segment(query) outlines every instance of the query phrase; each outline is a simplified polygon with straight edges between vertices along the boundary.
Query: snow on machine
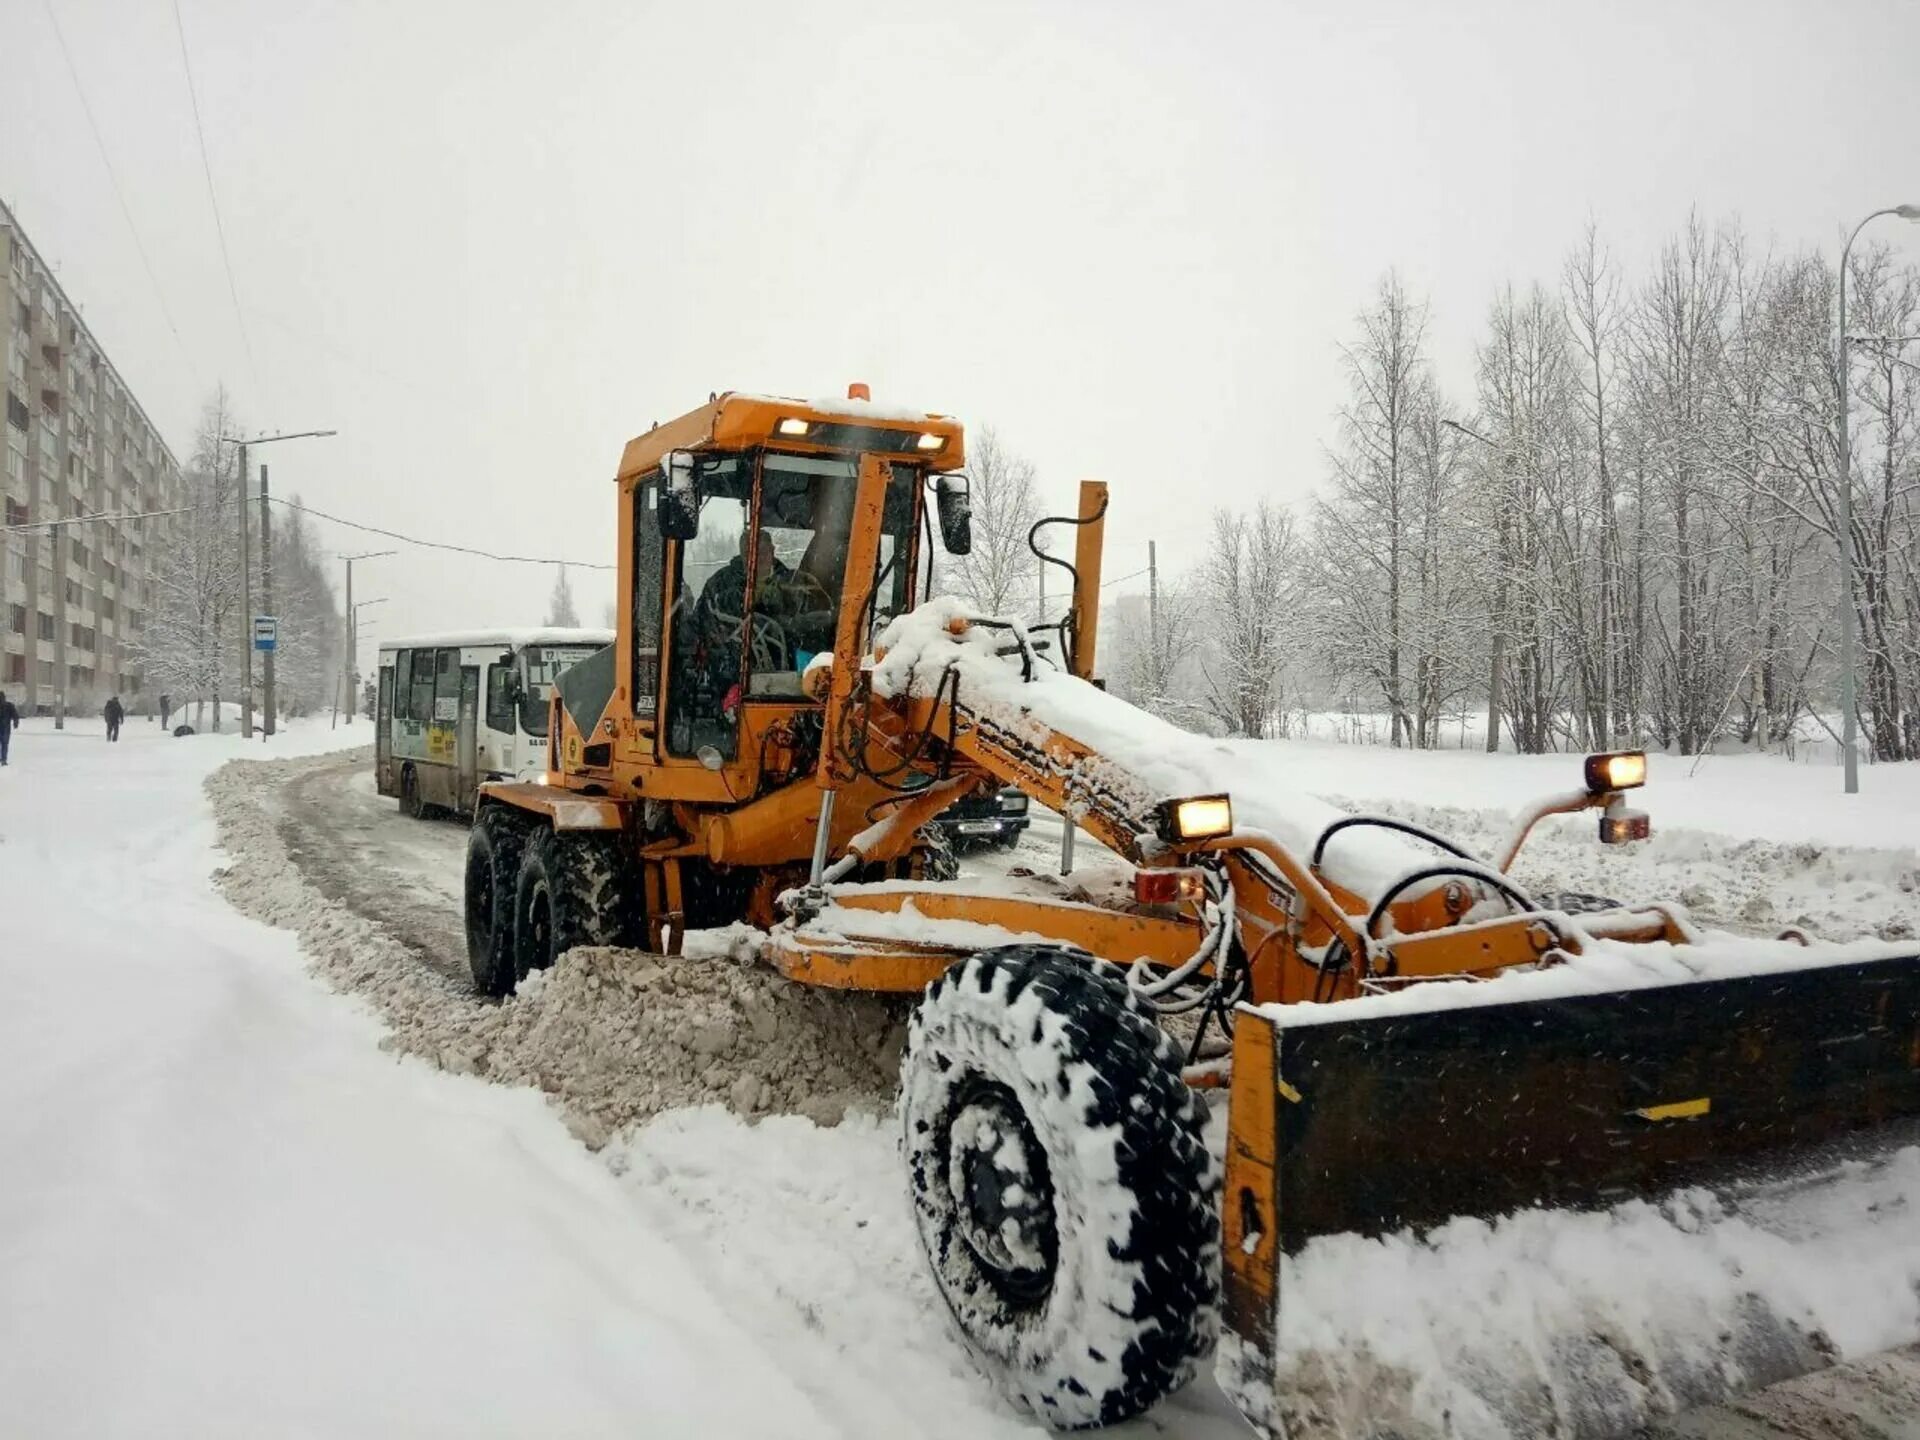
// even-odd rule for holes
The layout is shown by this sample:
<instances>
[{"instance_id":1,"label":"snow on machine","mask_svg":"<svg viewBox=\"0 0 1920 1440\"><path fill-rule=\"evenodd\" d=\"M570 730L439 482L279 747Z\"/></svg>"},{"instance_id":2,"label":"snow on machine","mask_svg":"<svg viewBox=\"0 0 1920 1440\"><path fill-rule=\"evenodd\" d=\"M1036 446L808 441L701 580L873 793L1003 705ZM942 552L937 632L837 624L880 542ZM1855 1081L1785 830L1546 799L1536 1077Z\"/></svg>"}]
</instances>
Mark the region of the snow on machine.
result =
<instances>
[{"instance_id":1,"label":"snow on machine","mask_svg":"<svg viewBox=\"0 0 1920 1440\"><path fill-rule=\"evenodd\" d=\"M1527 1216L1610 1215L1608 1234L1643 1238L1654 1221L1734 1243L1698 1187L1865 1139L1880 1152L1920 1110L1920 957L1894 946L1707 936L1676 905L1530 895L1508 872L1529 824L1544 814L1594 810L1603 843L1649 833L1627 798L1647 777L1638 752L1590 756L1579 788L1541 803L1493 864L1401 820L1346 814L1263 778L1246 754L1144 715L1094 682L1105 486L1083 483L1070 572L1072 605L1058 625L1030 628L927 593L934 529L952 553L971 544L962 429L952 418L873 405L858 386L847 399L806 402L731 393L629 442L617 473L621 627L614 647L559 677L544 777L482 786L466 869L466 924L475 983L498 995L575 944L633 945L673 954L686 930L746 921L766 931L765 961L805 985L919 996L901 1072L902 1142L915 1213L933 1275L965 1341L1007 1395L1058 1428L1104 1425L1146 1410L1209 1362L1247 1418L1268 1434L1600 1434L1831 1360L1834 1338L1724 1264L1714 1286L1667 1268L1682 1301L1626 1324L1580 1300L1522 1317L1527 1364L1471 1352L1477 1330L1393 1284L1358 1293L1386 1255L1441 1274L1448 1255L1521 1243ZM925 831L958 798L1011 786L1062 815L1132 867L1120 889L1036 878L959 882ZM1224 1090L1224 1147L1208 1099ZM1386 1318L1351 1323L1369 1298Z\"/></svg>"}]
</instances>

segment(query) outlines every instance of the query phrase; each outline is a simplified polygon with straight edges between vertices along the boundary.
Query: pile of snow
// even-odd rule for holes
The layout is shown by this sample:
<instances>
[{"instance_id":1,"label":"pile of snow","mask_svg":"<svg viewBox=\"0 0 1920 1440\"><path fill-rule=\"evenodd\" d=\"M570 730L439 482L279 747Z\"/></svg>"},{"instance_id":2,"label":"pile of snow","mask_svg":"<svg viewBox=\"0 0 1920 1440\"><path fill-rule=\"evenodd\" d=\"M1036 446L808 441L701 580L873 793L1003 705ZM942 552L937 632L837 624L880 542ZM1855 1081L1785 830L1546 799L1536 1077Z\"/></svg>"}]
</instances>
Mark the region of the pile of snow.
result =
<instances>
[{"instance_id":1,"label":"pile of snow","mask_svg":"<svg viewBox=\"0 0 1920 1440\"><path fill-rule=\"evenodd\" d=\"M1656 762L1655 779L1642 803L1656 813L1652 839L1627 845L1597 844L1592 815L1549 817L1537 826L1513 866L1514 879L1533 896L1575 892L1608 896L1631 904L1678 900L1702 924L1771 935L1790 925L1822 938L1839 941L1870 937L1896 942L1920 935L1920 852L1913 848L1862 848L1807 839L1773 840L1737 828L1725 833L1662 823L1668 808L1697 813L1691 806L1670 805L1669 794L1687 783ZM1444 806L1397 798L1347 801L1334 790L1324 797L1349 809L1406 819L1454 840L1483 857L1497 853L1513 820L1505 811ZM1413 792L1459 790L1445 783L1452 757L1427 756L1425 765L1397 758ZM1339 784L1378 784L1380 777L1335 772L1329 777ZM1876 802L1860 814L1873 821L1898 808ZM1909 811L1904 816L1908 837L1920 840L1920 824ZM1791 770L1784 761L1759 761L1774 773ZM1515 804L1524 803L1525 791L1515 787ZM1490 769L1501 768L1493 757L1481 757ZM1291 755L1297 746L1268 746ZM1420 783L1437 774L1434 786Z\"/></svg>"},{"instance_id":2,"label":"pile of snow","mask_svg":"<svg viewBox=\"0 0 1920 1440\"><path fill-rule=\"evenodd\" d=\"M981 624L955 625L969 619L969 606L954 597L937 597L890 622L875 639L872 685L879 696L934 696L952 671L957 677L959 703L970 713L1039 748L1059 734L1092 751L1094 757L1073 767L1071 788L1104 796L1144 826L1150 808L1168 798L1224 792L1231 794L1237 826L1269 833L1298 854L1309 854L1320 832L1345 812L1250 763L1245 747L1184 731L1038 658L1027 676L1021 658L997 653L1025 633ZM1326 872L1333 881L1361 895L1374 895L1424 861L1425 852L1388 832L1372 831L1343 837L1326 858Z\"/></svg>"},{"instance_id":3,"label":"pile of snow","mask_svg":"<svg viewBox=\"0 0 1920 1440\"><path fill-rule=\"evenodd\" d=\"M456 1073L539 1087L558 1103L571 1130L596 1149L618 1131L669 1108L719 1101L747 1115L784 1110L832 1124L850 1108L882 1108L892 1099L904 1029L900 1005L884 999L819 991L737 963L733 957L756 948L753 935L732 929L701 936L679 960L613 949L575 949L503 1004L481 999L462 980L439 973L385 929L317 890L290 859L278 822L275 799L301 762L225 767L206 782L225 848L234 859L218 878L225 895L242 912L299 933L311 964L333 987L365 999L390 1029L382 1045Z\"/></svg>"},{"instance_id":4,"label":"pile of snow","mask_svg":"<svg viewBox=\"0 0 1920 1440\"><path fill-rule=\"evenodd\" d=\"M1257 1367L1229 1341L1220 1354L1221 1382L1250 1408L1298 1437L1387 1434L1471 1440L1624 1434L1664 1413L1712 1402L1825 1364L1875 1353L1920 1334L1920 1146L1785 1182L1720 1191L1686 1190L1658 1204L1634 1202L1598 1213L1528 1210L1491 1222L1460 1219L1423 1236L1324 1237L1281 1264L1275 1384L1256 1381Z\"/></svg>"}]
</instances>

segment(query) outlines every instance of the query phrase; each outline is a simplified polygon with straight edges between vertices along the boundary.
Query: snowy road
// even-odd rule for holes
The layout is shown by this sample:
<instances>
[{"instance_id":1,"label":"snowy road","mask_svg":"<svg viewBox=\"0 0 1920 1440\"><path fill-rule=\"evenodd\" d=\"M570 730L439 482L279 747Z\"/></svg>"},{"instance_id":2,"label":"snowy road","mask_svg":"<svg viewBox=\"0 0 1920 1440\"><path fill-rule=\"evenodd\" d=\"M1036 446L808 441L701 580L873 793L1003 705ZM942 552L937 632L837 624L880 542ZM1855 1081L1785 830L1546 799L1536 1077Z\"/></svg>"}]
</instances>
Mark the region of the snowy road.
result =
<instances>
[{"instance_id":1,"label":"snowy road","mask_svg":"<svg viewBox=\"0 0 1920 1440\"><path fill-rule=\"evenodd\" d=\"M0 970L9 1000L0 1017L0 1148L11 1183L0 1188L0 1434L552 1434L932 1436L976 1440L1039 1434L996 1400L949 1334L905 1212L891 1123L857 1114L836 1127L778 1114L751 1125L718 1106L670 1111L590 1154L533 1089L451 1076L381 1053L382 1024L302 972L292 937L237 917L205 882L217 859L199 780L237 746L229 740L156 741L132 731L126 747L26 733L0 783ZM428 1029L443 1067L461 1068L475 1035L499 1057L516 1011L527 1011L513 1076L559 1092L603 1081L554 1058L613 1041L555 1027L592 999L580 991L492 1006L466 995L457 906L463 827L406 820L373 792L364 759L342 755L256 773L264 819L234 875L275 877L335 903L285 912L282 922L337 941L328 980ZM1661 1431L1688 1440L1781 1440L1784 1436L1920 1436L1920 1358L1909 1352L1805 1379ZM1222 1440L1247 1433L1209 1382L1117 1433ZM1058 856L1058 821L1042 814L1015 852L968 855L965 867L1048 866ZM623 1111L563 1118L599 1145ZM1742 857L1700 852L1696 862L1732 874ZM415 990L393 995L393 965L417 974ZM847 1037L829 1034L817 1054L840 1055Z\"/></svg>"},{"instance_id":2,"label":"snowy road","mask_svg":"<svg viewBox=\"0 0 1920 1440\"><path fill-rule=\"evenodd\" d=\"M322 990L303 969L294 937L238 917L208 886L216 837L198 785L237 746L230 738L164 739L135 725L118 747L85 730L26 729L0 779L0 1157L0 1433L11 1436L674 1435L844 1434L716 1302L704 1278L655 1230L635 1224L630 1198L609 1170L573 1142L534 1093L475 1084L382 1055L376 1022ZM297 731L280 739L280 754L317 738Z\"/></svg>"}]
</instances>

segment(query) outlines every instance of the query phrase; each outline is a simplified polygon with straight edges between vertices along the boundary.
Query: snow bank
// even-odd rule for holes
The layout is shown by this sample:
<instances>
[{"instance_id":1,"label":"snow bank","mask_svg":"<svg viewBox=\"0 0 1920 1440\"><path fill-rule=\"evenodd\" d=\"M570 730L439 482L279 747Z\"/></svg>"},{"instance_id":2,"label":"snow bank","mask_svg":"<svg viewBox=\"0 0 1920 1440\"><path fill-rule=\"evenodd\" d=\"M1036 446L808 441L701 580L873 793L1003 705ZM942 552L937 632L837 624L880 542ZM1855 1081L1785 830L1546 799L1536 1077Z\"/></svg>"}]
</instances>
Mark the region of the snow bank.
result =
<instances>
[{"instance_id":1,"label":"snow bank","mask_svg":"<svg viewBox=\"0 0 1920 1440\"><path fill-rule=\"evenodd\" d=\"M1396 1436L1491 1440L1626 1433L1659 1414L1709 1402L1828 1362L1876 1352L1920 1335L1920 1147L1909 1147L1780 1183L1683 1192L1660 1204L1636 1202L1598 1213L1528 1210L1496 1221L1458 1220L1423 1237L1323 1237L1283 1263L1280 1284L1277 1385L1245 1396L1250 1406L1300 1437ZM1222 1381L1232 1393L1248 1385L1246 1359L1229 1344L1221 1353Z\"/></svg>"},{"instance_id":2,"label":"snow bank","mask_svg":"<svg viewBox=\"0 0 1920 1440\"><path fill-rule=\"evenodd\" d=\"M298 763L227 767L206 783L232 863L218 877L223 892L242 912L299 933L311 965L328 983L367 1002L390 1029L381 1045L457 1073L538 1087L556 1102L573 1133L594 1148L637 1121L674 1107L719 1101L748 1114L785 1110L836 1122L849 1107L880 1108L890 1101L903 1033L898 1005L882 999L821 992L730 960L753 938L743 927L697 936L679 961L610 948L575 950L509 1000L498 1004L475 996L464 978L443 974L377 924L320 892L288 856L276 801Z\"/></svg>"}]
</instances>

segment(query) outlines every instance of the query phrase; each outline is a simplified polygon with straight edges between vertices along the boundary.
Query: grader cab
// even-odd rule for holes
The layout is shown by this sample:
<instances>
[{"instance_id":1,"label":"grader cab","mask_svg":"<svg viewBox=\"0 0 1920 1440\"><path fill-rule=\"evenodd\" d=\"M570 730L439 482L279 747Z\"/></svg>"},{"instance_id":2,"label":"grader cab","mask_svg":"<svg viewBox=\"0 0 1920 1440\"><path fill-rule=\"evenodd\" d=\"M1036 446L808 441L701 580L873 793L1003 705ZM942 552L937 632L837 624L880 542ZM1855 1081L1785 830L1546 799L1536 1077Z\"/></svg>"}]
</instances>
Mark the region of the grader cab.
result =
<instances>
[{"instance_id":1,"label":"grader cab","mask_svg":"<svg viewBox=\"0 0 1920 1440\"><path fill-rule=\"evenodd\" d=\"M1602 1205L1920 1116L1920 959L1892 947L1703 937L1679 906L1530 895L1507 871L1525 831L1492 863L1397 819L1345 815L1307 796L1246 780L1245 755L1137 712L1095 683L1105 486L1080 487L1066 617L1042 629L938 596L939 556L970 544L963 430L953 419L848 400L805 402L729 393L628 443L617 475L620 615L616 645L566 674L554 694L544 781L486 786L469 848L465 918L476 985L497 995L576 944L633 945L672 955L687 930L745 921L766 932L764 960L801 984L918 996L902 1071L903 1146L916 1217L936 1282L968 1344L1010 1397L1059 1428L1106 1424L1143 1411L1197 1372L1224 1326L1220 1379L1251 1421L1274 1434L1304 1413L1289 1397L1302 1372L1282 1324L1287 1265L1321 1237L1419 1232L1457 1216ZM925 827L958 797L1013 785L1124 862L1104 875L959 881ZM1595 809L1605 842L1648 833L1627 795L1646 778L1643 755L1593 756L1581 786L1530 815ZM1597 1433L1698 1395L1641 1384L1629 1403L1580 1395L1562 1405L1561 1433ZM1225 1152L1209 1140L1208 1110L1225 1093Z\"/></svg>"}]
</instances>

